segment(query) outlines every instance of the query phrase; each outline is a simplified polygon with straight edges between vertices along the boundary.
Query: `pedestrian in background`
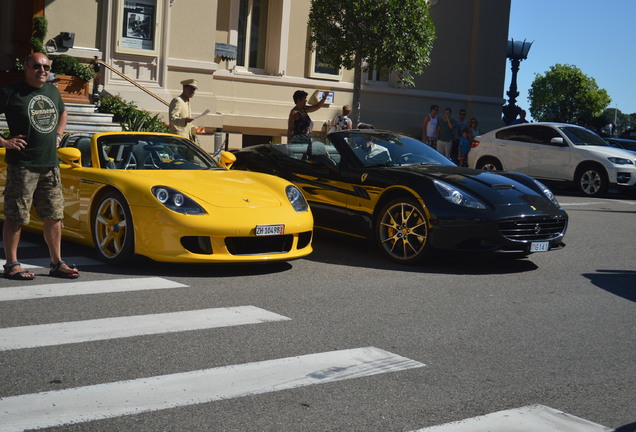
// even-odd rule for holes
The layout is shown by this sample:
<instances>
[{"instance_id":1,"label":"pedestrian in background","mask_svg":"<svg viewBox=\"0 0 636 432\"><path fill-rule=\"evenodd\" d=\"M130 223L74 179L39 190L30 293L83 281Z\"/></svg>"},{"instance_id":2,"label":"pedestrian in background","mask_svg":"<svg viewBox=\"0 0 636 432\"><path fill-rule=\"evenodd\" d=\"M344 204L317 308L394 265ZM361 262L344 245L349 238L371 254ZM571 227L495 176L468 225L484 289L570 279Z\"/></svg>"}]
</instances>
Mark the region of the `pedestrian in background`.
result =
<instances>
[{"instance_id":1,"label":"pedestrian in background","mask_svg":"<svg viewBox=\"0 0 636 432\"><path fill-rule=\"evenodd\" d=\"M422 125L422 142L426 143L433 148L436 149L438 134L438 121L437 116L439 108L438 105L431 105L429 114L424 117Z\"/></svg>"},{"instance_id":2,"label":"pedestrian in background","mask_svg":"<svg viewBox=\"0 0 636 432\"><path fill-rule=\"evenodd\" d=\"M5 113L10 133L9 139L0 138L0 145L6 149L5 159L7 166L4 194L4 215L3 238L6 262L3 277L15 280L30 280L36 277L34 273L24 269L17 257L22 227L30 222L30 210L33 205L39 218L43 220L43 234L49 250L51 261L49 275L62 278L76 278L80 275L75 265L67 265L61 258L62 221L64 214L64 201L56 150L66 127L68 115L58 89L48 81L50 69L50 61L44 53L33 53L27 57L24 66L25 80L0 88L0 113Z\"/></svg>"},{"instance_id":3,"label":"pedestrian in background","mask_svg":"<svg viewBox=\"0 0 636 432\"><path fill-rule=\"evenodd\" d=\"M467 156L474 144L475 138L480 135L480 131L478 127L478 122L476 118L475 117L471 117L468 124L468 129L469 148L466 157L466 165L467 163Z\"/></svg>"},{"instance_id":4,"label":"pedestrian in background","mask_svg":"<svg viewBox=\"0 0 636 432\"><path fill-rule=\"evenodd\" d=\"M476 137L480 135L480 131L478 127L478 122L476 118L472 116L468 124L469 140L472 149L473 140L474 141Z\"/></svg>"},{"instance_id":5,"label":"pedestrian in background","mask_svg":"<svg viewBox=\"0 0 636 432\"><path fill-rule=\"evenodd\" d=\"M458 157L458 165L461 167L467 167L467 156L470 149L469 133L468 129L464 129L461 136L459 140Z\"/></svg>"},{"instance_id":6,"label":"pedestrian in background","mask_svg":"<svg viewBox=\"0 0 636 432\"><path fill-rule=\"evenodd\" d=\"M455 121L451 117L452 112L451 108L445 108L443 118L438 121L438 133L437 150L449 159L451 159L451 144L453 136L453 129L455 125Z\"/></svg>"},{"instance_id":7,"label":"pedestrian in background","mask_svg":"<svg viewBox=\"0 0 636 432\"><path fill-rule=\"evenodd\" d=\"M344 130L348 130L352 129L352 120L347 116L351 113L351 109L349 105L344 105L342 109L342 115L337 115L333 118L330 130L330 132L335 132Z\"/></svg>"},{"instance_id":8,"label":"pedestrian in background","mask_svg":"<svg viewBox=\"0 0 636 432\"><path fill-rule=\"evenodd\" d=\"M197 128L192 123L193 121L190 100L194 97L195 93L198 88L198 81L194 79L189 79L179 82L182 86L182 93L171 101L169 108L169 129L170 133L176 134L184 137L192 141L196 138L192 128Z\"/></svg>"},{"instance_id":9,"label":"pedestrian in background","mask_svg":"<svg viewBox=\"0 0 636 432\"><path fill-rule=\"evenodd\" d=\"M459 147L459 143L462 136L463 131L467 129L468 125L466 118L466 112L464 109L460 109L458 114L458 118L455 123L455 127L453 129L453 138L451 150L451 160L456 163L458 163Z\"/></svg>"},{"instance_id":10,"label":"pedestrian in background","mask_svg":"<svg viewBox=\"0 0 636 432\"><path fill-rule=\"evenodd\" d=\"M296 90L293 95L295 106L291 109L288 120L288 142L293 143L311 143L310 135L313 127L313 123L309 117L309 113L320 109L325 103L329 93L325 91L322 98L317 104L310 106L307 105L307 99L308 93L301 90Z\"/></svg>"}]
</instances>

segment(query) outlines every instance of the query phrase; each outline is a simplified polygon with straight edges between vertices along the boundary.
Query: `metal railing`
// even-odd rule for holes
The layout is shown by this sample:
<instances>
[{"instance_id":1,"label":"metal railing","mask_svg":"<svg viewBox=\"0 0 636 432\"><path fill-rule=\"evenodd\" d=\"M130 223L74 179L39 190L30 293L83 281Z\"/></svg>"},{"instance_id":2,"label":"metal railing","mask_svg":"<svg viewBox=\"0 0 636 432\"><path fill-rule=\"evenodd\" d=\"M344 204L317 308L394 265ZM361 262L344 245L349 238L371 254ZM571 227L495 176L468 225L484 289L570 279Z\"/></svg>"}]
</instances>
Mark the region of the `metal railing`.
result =
<instances>
[{"instance_id":1,"label":"metal railing","mask_svg":"<svg viewBox=\"0 0 636 432\"><path fill-rule=\"evenodd\" d=\"M140 89L149 95L162 103L166 106L171 105L167 101L163 99L134 80L130 78L113 67L96 58L92 61L93 65L99 65L103 66Z\"/></svg>"}]
</instances>

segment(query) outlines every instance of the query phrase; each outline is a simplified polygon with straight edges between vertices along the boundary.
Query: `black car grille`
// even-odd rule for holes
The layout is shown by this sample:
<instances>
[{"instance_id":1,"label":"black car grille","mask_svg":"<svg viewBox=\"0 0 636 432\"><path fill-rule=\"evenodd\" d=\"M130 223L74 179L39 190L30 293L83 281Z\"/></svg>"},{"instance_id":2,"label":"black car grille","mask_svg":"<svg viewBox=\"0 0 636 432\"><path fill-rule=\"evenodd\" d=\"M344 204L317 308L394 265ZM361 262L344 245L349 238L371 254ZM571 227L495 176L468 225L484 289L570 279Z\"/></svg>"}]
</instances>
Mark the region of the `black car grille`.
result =
<instances>
[{"instance_id":1,"label":"black car grille","mask_svg":"<svg viewBox=\"0 0 636 432\"><path fill-rule=\"evenodd\" d=\"M501 221L499 223L499 229L502 235L506 238L513 241L538 241L555 239L565 233L566 225L566 220L562 218L538 217L527 217Z\"/></svg>"},{"instance_id":2,"label":"black car grille","mask_svg":"<svg viewBox=\"0 0 636 432\"><path fill-rule=\"evenodd\" d=\"M231 255L252 255L259 254L282 253L286 253L291 250L293 243L293 235L279 235L275 236L249 237L229 237L225 239L226 246Z\"/></svg>"}]
</instances>

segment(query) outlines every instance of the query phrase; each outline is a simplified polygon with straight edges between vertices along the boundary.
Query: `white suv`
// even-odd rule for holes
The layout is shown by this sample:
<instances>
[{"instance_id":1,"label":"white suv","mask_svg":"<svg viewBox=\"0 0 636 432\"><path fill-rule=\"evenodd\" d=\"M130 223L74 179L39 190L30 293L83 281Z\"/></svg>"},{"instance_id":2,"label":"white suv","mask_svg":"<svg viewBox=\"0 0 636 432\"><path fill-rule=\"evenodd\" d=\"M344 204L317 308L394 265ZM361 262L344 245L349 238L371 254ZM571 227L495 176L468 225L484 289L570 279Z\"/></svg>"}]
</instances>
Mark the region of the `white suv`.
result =
<instances>
[{"instance_id":1,"label":"white suv","mask_svg":"<svg viewBox=\"0 0 636 432\"><path fill-rule=\"evenodd\" d=\"M631 195L636 191L636 154L614 147L594 133L582 127L568 124L554 123L527 123L500 128L477 137L468 155L469 167L486 170L502 170L519 172L540 179L554 181L571 182L583 195L592 197L603 196L611 185L623 189Z\"/></svg>"}]
</instances>

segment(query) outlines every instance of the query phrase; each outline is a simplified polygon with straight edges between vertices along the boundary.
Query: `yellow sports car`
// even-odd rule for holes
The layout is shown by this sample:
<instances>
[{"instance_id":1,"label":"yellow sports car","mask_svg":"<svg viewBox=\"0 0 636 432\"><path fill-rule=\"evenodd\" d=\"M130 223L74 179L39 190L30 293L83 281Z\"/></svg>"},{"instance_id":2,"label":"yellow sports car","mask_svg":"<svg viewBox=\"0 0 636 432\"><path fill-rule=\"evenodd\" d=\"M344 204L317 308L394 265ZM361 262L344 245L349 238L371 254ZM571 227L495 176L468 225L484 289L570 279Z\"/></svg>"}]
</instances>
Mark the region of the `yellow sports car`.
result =
<instances>
[{"instance_id":1,"label":"yellow sports car","mask_svg":"<svg viewBox=\"0 0 636 432\"><path fill-rule=\"evenodd\" d=\"M153 133L117 132L91 135L78 133L66 135L58 151L65 202L63 238L94 246L101 258L108 263L122 264L136 254L163 262L188 262L211 263L254 262L297 259L312 252L313 217L301 192L288 181L267 174L228 170L235 159L233 153L225 152L216 160L190 141L176 135ZM4 149L0 149L0 193L4 190L6 171L4 164ZM32 211L31 222L25 229L42 231L42 223ZM0 204L0 218L4 215L2 202Z\"/></svg>"}]
</instances>

